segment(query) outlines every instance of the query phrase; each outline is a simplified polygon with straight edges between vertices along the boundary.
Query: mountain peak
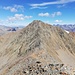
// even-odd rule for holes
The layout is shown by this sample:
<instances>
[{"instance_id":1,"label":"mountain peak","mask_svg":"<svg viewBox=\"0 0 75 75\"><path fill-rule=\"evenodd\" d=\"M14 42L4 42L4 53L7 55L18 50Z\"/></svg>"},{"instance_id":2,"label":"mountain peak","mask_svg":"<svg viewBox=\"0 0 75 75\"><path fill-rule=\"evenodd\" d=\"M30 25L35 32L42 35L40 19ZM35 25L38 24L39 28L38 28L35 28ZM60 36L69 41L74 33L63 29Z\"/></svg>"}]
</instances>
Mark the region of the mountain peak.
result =
<instances>
[{"instance_id":1,"label":"mountain peak","mask_svg":"<svg viewBox=\"0 0 75 75\"><path fill-rule=\"evenodd\" d=\"M37 24L39 26L43 23L45 23L39 20L34 20L34 21L29 24L31 24L36 26Z\"/></svg>"},{"instance_id":2,"label":"mountain peak","mask_svg":"<svg viewBox=\"0 0 75 75\"><path fill-rule=\"evenodd\" d=\"M43 22L40 20L33 20L33 22Z\"/></svg>"},{"instance_id":3,"label":"mountain peak","mask_svg":"<svg viewBox=\"0 0 75 75\"><path fill-rule=\"evenodd\" d=\"M33 20L32 23L45 23L43 21L39 20Z\"/></svg>"},{"instance_id":4,"label":"mountain peak","mask_svg":"<svg viewBox=\"0 0 75 75\"><path fill-rule=\"evenodd\" d=\"M42 24L46 25L44 24L48 25L48 24L40 20L33 20L29 25L31 24L36 25L44 25Z\"/></svg>"}]
</instances>

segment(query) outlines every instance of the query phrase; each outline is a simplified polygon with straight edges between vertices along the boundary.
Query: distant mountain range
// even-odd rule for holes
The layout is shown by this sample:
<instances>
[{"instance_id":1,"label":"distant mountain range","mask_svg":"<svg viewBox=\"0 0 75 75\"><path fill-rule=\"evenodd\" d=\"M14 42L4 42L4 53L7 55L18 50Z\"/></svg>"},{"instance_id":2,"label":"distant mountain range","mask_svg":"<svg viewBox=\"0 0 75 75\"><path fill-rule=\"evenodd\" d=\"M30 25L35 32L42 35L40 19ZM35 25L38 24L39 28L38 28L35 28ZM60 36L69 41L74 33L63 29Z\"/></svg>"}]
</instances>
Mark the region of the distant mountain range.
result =
<instances>
[{"instance_id":1,"label":"distant mountain range","mask_svg":"<svg viewBox=\"0 0 75 75\"><path fill-rule=\"evenodd\" d=\"M54 25L57 26L63 29L71 32L75 32L75 23L73 26L72 24L68 25L61 25L57 24L59 25Z\"/></svg>"},{"instance_id":2,"label":"distant mountain range","mask_svg":"<svg viewBox=\"0 0 75 75\"><path fill-rule=\"evenodd\" d=\"M1 25L0 26L0 35L1 35L11 32L16 31L24 27L22 26L16 27L12 27Z\"/></svg>"},{"instance_id":3,"label":"distant mountain range","mask_svg":"<svg viewBox=\"0 0 75 75\"><path fill-rule=\"evenodd\" d=\"M11 32L24 28L24 26L12 27L1 25L0 26L0 35L4 35L3 34ZM67 31L71 32L75 32L75 24L71 25L73 24L68 25L64 24L66 25L61 25L57 24L59 25L54 25L52 26L57 26Z\"/></svg>"}]
</instances>

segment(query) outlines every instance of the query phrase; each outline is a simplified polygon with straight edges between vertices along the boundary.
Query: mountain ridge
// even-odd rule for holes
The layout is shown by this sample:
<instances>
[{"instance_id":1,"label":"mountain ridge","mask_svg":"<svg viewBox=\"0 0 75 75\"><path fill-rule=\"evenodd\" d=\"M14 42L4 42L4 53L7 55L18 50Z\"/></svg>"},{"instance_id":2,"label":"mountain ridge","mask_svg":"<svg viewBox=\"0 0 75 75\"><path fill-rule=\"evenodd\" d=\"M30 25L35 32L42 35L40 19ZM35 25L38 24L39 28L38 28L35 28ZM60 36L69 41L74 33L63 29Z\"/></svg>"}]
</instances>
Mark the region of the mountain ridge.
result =
<instances>
[{"instance_id":1,"label":"mountain ridge","mask_svg":"<svg viewBox=\"0 0 75 75\"><path fill-rule=\"evenodd\" d=\"M49 24L43 22L38 20L35 20L26 27L16 32L10 33L9 32L8 36L6 35L1 36L0 40L1 41L0 44L0 49L1 47L0 54L0 65L1 63L0 67L1 71L0 72L1 75L15 75L13 74L19 75L17 74L23 71L23 69L26 69L28 65L32 65L36 64L37 61L41 62L41 64L43 67L50 64L65 64L74 67L75 63L75 56L74 58L75 54L75 50L74 52L75 47L73 46L75 46L75 42L72 37L63 30L58 27L49 25ZM7 36L7 39L3 38ZM26 75L30 75L29 73ZM2 37L3 40L1 40ZM20 74L23 75L23 73ZM46 75L48 75L47 73ZM5 63L2 63L3 62Z\"/></svg>"}]
</instances>

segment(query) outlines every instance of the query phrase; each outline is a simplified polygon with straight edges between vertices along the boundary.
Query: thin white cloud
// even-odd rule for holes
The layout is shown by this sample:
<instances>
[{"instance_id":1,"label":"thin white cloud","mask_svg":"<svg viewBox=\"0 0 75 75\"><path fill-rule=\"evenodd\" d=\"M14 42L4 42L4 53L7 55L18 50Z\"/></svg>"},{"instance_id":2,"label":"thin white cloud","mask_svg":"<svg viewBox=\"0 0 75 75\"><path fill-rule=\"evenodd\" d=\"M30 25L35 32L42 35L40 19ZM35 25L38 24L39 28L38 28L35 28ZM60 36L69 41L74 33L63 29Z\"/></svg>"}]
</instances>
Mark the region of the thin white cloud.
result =
<instances>
[{"instance_id":1,"label":"thin white cloud","mask_svg":"<svg viewBox=\"0 0 75 75\"><path fill-rule=\"evenodd\" d=\"M35 9L36 8L41 9L45 9L49 7L32 7L29 9Z\"/></svg>"},{"instance_id":2,"label":"thin white cloud","mask_svg":"<svg viewBox=\"0 0 75 75\"><path fill-rule=\"evenodd\" d=\"M58 1L49 2L45 2L38 4L30 4L31 7L36 8L45 6L49 5L58 4L64 4L72 2L75 2L75 0L56 0Z\"/></svg>"},{"instance_id":3,"label":"thin white cloud","mask_svg":"<svg viewBox=\"0 0 75 75\"><path fill-rule=\"evenodd\" d=\"M18 10L17 9L13 7L7 6L8 7L3 7L3 9L8 10L10 10L12 12L17 12Z\"/></svg>"},{"instance_id":4,"label":"thin white cloud","mask_svg":"<svg viewBox=\"0 0 75 75\"><path fill-rule=\"evenodd\" d=\"M63 15L62 14L59 10L58 12L55 12L51 14L52 17L59 16Z\"/></svg>"},{"instance_id":5,"label":"thin white cloud","mask_svg":"<svg viewBox=\"0 0 75 75\"><path fill-rule=\"evenodd\" d=\"M61 23L63 21L61 20L55 20L56 23Z\"/></svg>"},{"instance_id":6,"label":"thin white cloud","mask_svg":"<svg viewBox=\"0 0 75 75\"><path fill-rule=\"evenodd\" d=\"M63 14L59 11L57 12L56 13L57 16L59 16Z\"/></svg>"},{"instance_id":7,"label":"thin white cloud","mask_svg":"<svg viewBox=\"0 0 75 75\"><path fill-rule=\"evenodd\" d=\"M12 6L4 6L3 8L4 10L8 10L12 12L16 12L21 11L23 12L24 10L24 6L20 5L16 5Z\"/></svg>"},{"instance_id":8,"label":"thin white cloud","mask_svg":"<svg viewBox=\"0 0 75 75\"><path fill-rule=\"evenodd\" d=\"M39 13L38 16L45 17L49 17L51 15L47 12L45 13Z\"/></svg>"},{"instance_id":9,"label":"thin white cloud","mask_svg":"<svg viewBox=\"0 0 75 75\"><path fill-rule=\"evenodd\" d=\"M62 14L59 10L58 12L54 12L51 14L47 12L45 13L39 13L38 16L45 17L52 17L61 16Z\"/></svg>"},{"instance_id":10,"label":"thin white cloud","mask_svg":"<svg viewBox=\"0 0 75 75\"><path fill-rule=\"evenodd\" d=\"M61 4L63 5L58 5L57 8L61 8L66 6L66 4Z\"/></svg>"},{"instance_id":11,"label":"thin white cloud","mask_svg":"<svg viewBox=\"0 0 75 75\"><path fill-rule=\"evenodd\" d=\"M7 21L9 22L22 21L23 20L32 18L32 16L26 16L22 14L15 14L14 16L10 17L9 17Z\"/></svg>"}]
</instances>

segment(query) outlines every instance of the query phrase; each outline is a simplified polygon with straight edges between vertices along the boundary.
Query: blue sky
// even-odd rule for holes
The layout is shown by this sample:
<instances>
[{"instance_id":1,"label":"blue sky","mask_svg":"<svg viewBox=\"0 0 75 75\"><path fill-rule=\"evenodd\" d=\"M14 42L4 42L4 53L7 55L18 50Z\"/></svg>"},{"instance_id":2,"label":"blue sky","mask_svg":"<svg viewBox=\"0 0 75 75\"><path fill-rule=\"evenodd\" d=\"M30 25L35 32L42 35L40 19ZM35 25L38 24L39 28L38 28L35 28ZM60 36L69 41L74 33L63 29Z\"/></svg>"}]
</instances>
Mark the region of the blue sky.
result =
<instances>
[{"instance_id":1,"label":"blue sky","mask_svg":"<svg viewBox=\"0 0 75 75\"><path fill-rule=\"evenodd\" d=\"M19 26L23 25L21 26L26 26L26 25L34 20L39 20L43 21L47 23L54 24L75 24L75 0L1 0L0 3L0 25L13 26Z\"/></svg>"}]
</instances>

